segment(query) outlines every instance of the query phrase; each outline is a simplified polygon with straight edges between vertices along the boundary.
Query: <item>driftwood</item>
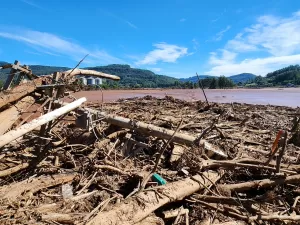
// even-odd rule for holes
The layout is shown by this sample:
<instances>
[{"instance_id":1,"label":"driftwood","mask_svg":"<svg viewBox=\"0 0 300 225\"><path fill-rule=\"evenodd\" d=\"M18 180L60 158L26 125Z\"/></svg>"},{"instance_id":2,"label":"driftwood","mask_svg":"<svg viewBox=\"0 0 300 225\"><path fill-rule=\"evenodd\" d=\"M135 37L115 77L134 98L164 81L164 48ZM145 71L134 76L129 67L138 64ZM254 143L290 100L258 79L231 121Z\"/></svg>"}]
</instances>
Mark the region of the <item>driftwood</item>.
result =
<instances>
[{"instance_id":1,"label":"driftwood","mask_svg":"<svg viewBox=\"0 0 300 225\"><path fill-rule=\"evenodd\" d=\"M17 103L6 110L0 113L0 135L4 134L5 132L11 128L11 127L17 120L21 115L21 113L26 111L35 101L33 97L29 96L25 97L19 101Z\"/></svg>"},{"instance_id":2,"label":"driftwood","mask_svg":"<svg viewBox=\"0 0 300 225\"><path fill-rule=\"evenodd\" d=\"M300 175L298 174L296 175L292 175L285 178L269 179L257 180L241 183L233 184L229 184L219 185L220 188L233 192L242 192L247 191L253 189L257 189L269 187L274 187L275 185L286 184L300 184Z\"/></svg>"},{"instance_id":3,"label":"driftwood","mask_svg":"<svg viewBox=\"0 0 300 225\"><path fill-rule=\"evenodd\" d=\"M27 180L9 185L3 186L0 189L0 199L7 199L11 201L15 201L16 200L24 194L28 192L33 193L45 188L54 186L72 181L75 178L76 174L58 174L60 175L46 176L42 176L37 178L33 178L33 179L29 181Z\"/></svg>"},{"instance_id":4,"label":"driftwood","mask_svg":"<svg viewBox=\"0 0 300 225\"><path fill-rule=\"evenodd\" d=\"M180 200L205 187L211 184L211 181L216 182L220 177L217 173L213 172L204 172L204 176L196 175L191 178L189 178L168 184L157 190L157 192L153 190L146 190L140 193L136 196L126 200L113 208L109 211L100 213L87 224L90 225L104 225L108 224L113 225L122 224L127 225L136 223L144 219L154 211L159 208L168 203ZM139 202L144 202L142 207Z\"/></svg>"},{"instance_id":5,"label":"driftwood","mask_svg":"<svg viewBox=\"0 0 300 225\"><path fill-rule=\"evenodd\" d=\"M18 128L14 130L12 130L1 136L0 137L0 148L14 140L33 130L38 127L51 121L58 118L60 116L78 107L84 102L86 101L86 98L81 98L71 103L53 111L42 116L26 124L25 124Z\"/></svg>"},{"instance_id":6,"label":"driftwood","mask_svg":"<svg viewBox=\"0 0 300 225\"><path fill-rule=\"evenodd\" d=\"M84 217L86 215L81 213L79 214L74 213L70 214L66 214L54 213L49 213L41 216L42 221L53 221L64 224L73 224L80 218Z\"/></svg>"},{"instance_id":7,"label":"driftwood","mask_svg":"<svg viewBox=\"0 0 300 225\"><path fill-rule=\"evenodd\" d=\"M88 76L93 76L103 78L115 80L120 80L120 77L113 75L107 74L105 73L92 70L78 69L71 70L73 69L66 71L62 73L62 76L66 76L71 77L79 75Z\"/></svg>"},{"instance_id":8,"label":"driftwood","mask_svg":"<svg viewBox=\"0 0 300 225\"><path fill-rule=\"evenodd\" d=\"M38 79L35 80L30 82L21 84L22 85L17 86L11 90L4 94L5 93L0 93L0 108L1 108L24 97L27 95L28 95L36 90L36 85L41 84L42 80L38 78Z\"/></svg>"},{"instance_id":9,"label":"driftwood","mask_svg":"<svg viewBox=\"0 0 300 225\"><path fill-rule=\"evenodd\" d=\"M15 167L14 167L1 171L0 172L0 177L4 177L10 175L19 171L28 167L29 165L29 163L23 163L19 165Z\"/></svg>"}]
</instances>

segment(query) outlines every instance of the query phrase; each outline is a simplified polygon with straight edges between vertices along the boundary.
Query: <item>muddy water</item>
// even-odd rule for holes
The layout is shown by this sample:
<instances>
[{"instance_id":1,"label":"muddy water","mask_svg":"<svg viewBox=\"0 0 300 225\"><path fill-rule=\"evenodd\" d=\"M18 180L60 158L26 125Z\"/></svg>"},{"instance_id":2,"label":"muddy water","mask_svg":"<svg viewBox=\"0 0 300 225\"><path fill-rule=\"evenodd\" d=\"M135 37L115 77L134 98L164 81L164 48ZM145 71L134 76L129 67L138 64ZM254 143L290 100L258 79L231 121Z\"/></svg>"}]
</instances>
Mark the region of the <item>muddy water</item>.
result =
<instances>
[{"instance_id":1,"label":"muddy water","mask_svg":"<svg viewBox=\"0 0 300 225\"><path fill-rule=\"evenodd\" d=\"M283 106L300 107L300 88L285 88L281 89L277 88L267 88L265 89L240 89L222 90L218 89L212 90L205 90L207 97L210 102L227 103L236 102L240 103L259 104L281 105ZM155 97L161 98L167 95L173 96L175 98L181 99L189 101L201 100L205 100L201 90L197 89L166 89L162 90L107 90L103 91L104 102L114 101L120 98L142 97L147 95L151 95ZM82 92L75 93L75 97L87 97L88 100L94 102L102 100L102 96L101 91L84 91Z\"/></svg>"}]
</instances>

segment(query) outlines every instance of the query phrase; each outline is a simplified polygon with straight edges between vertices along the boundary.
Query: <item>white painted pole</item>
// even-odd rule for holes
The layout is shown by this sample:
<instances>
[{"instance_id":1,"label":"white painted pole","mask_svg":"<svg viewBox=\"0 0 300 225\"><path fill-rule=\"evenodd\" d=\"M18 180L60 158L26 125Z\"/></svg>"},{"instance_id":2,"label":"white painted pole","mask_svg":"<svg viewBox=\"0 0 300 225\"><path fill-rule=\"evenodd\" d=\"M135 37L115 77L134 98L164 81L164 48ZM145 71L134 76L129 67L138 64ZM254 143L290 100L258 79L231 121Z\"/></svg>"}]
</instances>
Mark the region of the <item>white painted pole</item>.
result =
<instances>
[{"instance_id":1,"label":"white painted pole","mask_svg":"<svg viewBox=\"0 0 300 225\"><path fill-rule=\"evenodd\" d=\"M67 113L78 107L84 102L88 99L85 98L81 98L77 100L64 106L44 115L36 119L35 119L28 123L23 125L20 127L14 130L12 130L1 136L0 137L0 148L14 140L33 130L38 127L51 121L56 119L62 115Z\"/></svg>"}]
</instances>

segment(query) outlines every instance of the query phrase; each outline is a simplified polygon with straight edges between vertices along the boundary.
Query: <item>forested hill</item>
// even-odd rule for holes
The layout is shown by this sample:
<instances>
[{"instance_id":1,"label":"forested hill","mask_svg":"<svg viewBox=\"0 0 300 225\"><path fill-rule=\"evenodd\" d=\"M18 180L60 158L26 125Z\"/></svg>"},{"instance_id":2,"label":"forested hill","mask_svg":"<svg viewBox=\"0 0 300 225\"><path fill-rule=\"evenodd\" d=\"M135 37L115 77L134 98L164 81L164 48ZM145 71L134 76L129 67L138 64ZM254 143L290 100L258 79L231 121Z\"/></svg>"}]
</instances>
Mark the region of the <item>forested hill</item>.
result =
<instances>
[{"instance_id":1,"label":"forested hill","mask_svg":"<svg viewBox=\"0 0 300 225\"><path fill-rule=\"evenodd\" d=\"M247 83L246 86L251 87L262 87L283 86L293 86L300 85L300 66L298 65L292 65L287 67L286 67L267 74L265 77L259 76L256 77Z\"/></svg>"},{"instance_id":2,"label":"forested hill","mask_svg":"<svg viewBox=\"0 0 300 225\"><path fill-rule=\"evenodd\" d=\"M300 85L300 66L298 65L292 65L270 73L269 72L266 76L267 80L272 83L275 84L285 85L289 83L297 85Z\"/></svg>"},{"instance_id":3,"label":"forested hill","mask_svg":"<svg viewBox=\"0 0 300 225\"><path fill-rule=\"evenodd\" d=\"M175 87L179 83L178 79L167 76L162 75L158 75L149 70L140 69L132 68L128 65L113 64L111 65L105 66L89 67L85 69L95 70L101 72L119 76L121 78L119 82L117 82L106 80L111 85L115 85L127 87L133 87L140 88L138 87L153 88Z\"/></svg>"}]
</instances>

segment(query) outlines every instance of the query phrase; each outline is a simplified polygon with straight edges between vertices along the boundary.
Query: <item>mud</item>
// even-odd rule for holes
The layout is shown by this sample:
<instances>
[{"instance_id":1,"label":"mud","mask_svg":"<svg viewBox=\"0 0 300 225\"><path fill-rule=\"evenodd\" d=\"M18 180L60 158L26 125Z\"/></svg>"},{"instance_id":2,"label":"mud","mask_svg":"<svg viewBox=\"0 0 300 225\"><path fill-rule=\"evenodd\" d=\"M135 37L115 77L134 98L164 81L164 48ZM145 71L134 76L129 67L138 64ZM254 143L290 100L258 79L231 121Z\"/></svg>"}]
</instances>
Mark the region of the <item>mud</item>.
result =
<instances>
[{"instance_id":1,"label":"mud","mask_svg":"<svg viewBox=\"0 0 300 225\"><path fill-rule=\"evenodd\" d=\"M264 105L276 105L281 106L300 107L300 100L299 102L300 95L300 88L268 88L264 89L227 89L229 90L217 89L211 90L209 89L205 90L207 94L207 97L210 102L225 103L229 103L233 102L253 104ZM149 90L103 90L103 98L104 102L116 101L120 98L143 97L149 95L159 98L163 98L167 95L171 96L175 98L188 101L205 100L201 90L197 89L153 89ZM95 102L102 101L102 95L101 91L84 91L73 94L77 97L87 97L89 101Z\"/></svg>"}]
</instances>

